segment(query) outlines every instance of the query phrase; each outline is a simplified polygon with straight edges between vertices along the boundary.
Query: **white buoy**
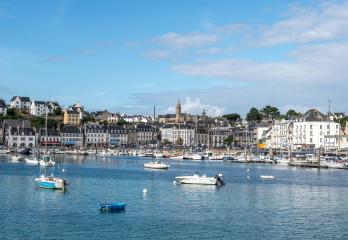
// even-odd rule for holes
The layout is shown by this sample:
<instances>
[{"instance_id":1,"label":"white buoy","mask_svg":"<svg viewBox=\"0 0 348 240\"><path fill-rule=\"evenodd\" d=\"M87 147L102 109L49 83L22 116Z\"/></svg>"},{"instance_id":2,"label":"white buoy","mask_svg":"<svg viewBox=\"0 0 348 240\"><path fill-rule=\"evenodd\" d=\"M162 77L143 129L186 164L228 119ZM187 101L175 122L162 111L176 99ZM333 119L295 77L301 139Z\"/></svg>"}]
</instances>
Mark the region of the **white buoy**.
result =
<instances>
[{"instance_id":1,"label":"white buoy","mask_svg":"<svg viewBox=\"0 0 348 240\"><path fill-rule=\"evenodd\" d=\"M249 172L250 172L250 169L248 167L246 171Z\"/></svg>"},{"instance_id":2,"label":"white buoy","mask_svg":"<svg viewBox=\"0 0 348 240\"><path fill-rule=\"evenodd\" d=\"M62 172L65 172L65 169L62 169Z\"/></svg>"},{"instance_id":3,"label":"white buoy","mask_svg":"<svg viewBox=\"0 0 348 240\"><path fill-rule=\"evenodd\" d=\"M250 179L250 176L247 176L247 179Z\"/></svg>"},{"instance_id":4,"label":"white buoy","mask_svg":"<svg viewBox=\"0 0 348 240\"><path fill-rule=\"evenodd\" d=\"M173 181L173 185L176 185L176 181Z\"/></svg>"},{"instance_id":5,"label":"white buoy","mask_svg":"<svg viewBox=\"0 0 348 240\"><path fill-rule=\"evenodd\" d=\"M147 188L143 189L143 194L146 194L147 193L147 189L145 189Z\"/></svg>"}]
</instances>

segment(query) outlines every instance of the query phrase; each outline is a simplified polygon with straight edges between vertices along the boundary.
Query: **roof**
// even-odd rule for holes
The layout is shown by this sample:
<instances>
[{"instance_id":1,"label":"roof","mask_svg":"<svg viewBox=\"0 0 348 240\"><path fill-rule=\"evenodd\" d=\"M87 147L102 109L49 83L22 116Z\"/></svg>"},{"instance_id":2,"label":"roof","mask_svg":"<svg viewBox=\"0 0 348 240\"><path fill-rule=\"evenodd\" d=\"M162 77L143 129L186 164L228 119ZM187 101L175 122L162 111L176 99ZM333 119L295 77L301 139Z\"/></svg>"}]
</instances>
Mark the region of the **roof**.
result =
<instances>
[{"instance_id":1,"label":"roof","mask_svg":"<svg viewBox=\"0 0 348 240\"><path fill-rule=\"evenodd\" d=\"M79 129L78 127L71 125L66 125L61 129L61 133L81 133L80 127Z\"/></svg>"},{"instance_id":2,"label":"roof","mask_svg":"<svg viewBox=\"0 0 348 240\"><path fill-rule=\"evenodd\" d=\"M18 97L19 97L20 100L24 102L31 102L30 98L28 98L30 97L13 96L15 97L12 97L11 101L13 101Z\"/></svg>"},{"instance_id":3,"label":"roof","mask_svg":"<svg viewBox=\"0 0 348 240\"><path fill-rule=\"evenodd\" d=\"M299 118L305 121L309 121L307 122L314 121L324 121L328 120L327 116L326 116L319 111L320 110L315 109L311 109L309 110L301 117Z\"/></svg>"},{"instance_id":4,"label":"roof","mask_svg":"<svg viewBox=\"0 0 348 240\"><path fill-rule=\"evenodd\" d=\"M5 119L3 122L4 129L5 128L10 128L8 127L17 128L24 128L22 127L27 128L31 128L32 126L30 121L29 120L25 120L9 119Z\"/></svg>"},{"instance_id":5,"label":"roof","mask_svg":"<svg viewBox=\"0 0 348 240\"><path fill-rule=\"evenodd\" d=\"M35 135L34 130L31 128L11 128L10 133L11 131L11 135L24 135L26 136L31 135L29 136Z\"/></svg>"},{"instance_id":6,"label":"roof","mask_svg":"<svg viewBox=\"0 0 348 240\"><path fill-rule=\"evenodd\" d=\"M0 99L0 107L5 108L6 108L6 104L4 100L2 99Z\"/></svg>"},{"instance_id":7,"label":"roof","mask_svg":"<svg viewBox=\"0 0 348 240\"><path fill-rule=\"evenodd\" d=\"M58 130L56 129L47 129L47 135L50 136L59 136L60 134ZM45 136L46 134L46 130L45 128L41 128L40 130L40 134L41 136Z\"/></svg>"},{"instance_id":8,"label":"roof","mask_svg":"<svg viewBox=\"0 0 348 240\"><path fill-rule=\"evenodd\" d=\"M46 102L42 101L34 101L34 104L37 105L46 105Z\"/></svg>"}]
</instances>

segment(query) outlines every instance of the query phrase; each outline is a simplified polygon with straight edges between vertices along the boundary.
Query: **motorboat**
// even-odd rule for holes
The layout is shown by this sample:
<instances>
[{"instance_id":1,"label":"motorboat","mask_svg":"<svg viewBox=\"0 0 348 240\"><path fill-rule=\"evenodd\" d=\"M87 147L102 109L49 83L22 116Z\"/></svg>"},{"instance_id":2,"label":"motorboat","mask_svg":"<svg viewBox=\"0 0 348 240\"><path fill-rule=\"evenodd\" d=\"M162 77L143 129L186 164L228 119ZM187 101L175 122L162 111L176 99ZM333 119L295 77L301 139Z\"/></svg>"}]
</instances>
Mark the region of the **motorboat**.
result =
<instances>
[{"instance_id":1,"label":"motorboat","mask_svg":"<svg viewBox=\"0 0 348 240\"><path fill-rule=\"evenodd\" d=\"M171 166L170 165L163 163L159 161L152 161L144 164L144 168L159 169L167 169Z\"/></svg>"},{"instance_id":2,"label":"motorboat","mask_svg":"<svg viewBox=\"0 0 348 240\"><path fill-rule=\"evenodd\" d=\"M202 160L202 156L198 154L189 154L191 155L187 155L183 156L183 159L186 160Z\"/></svg>"},{"instance_id":3,"label":"motorboat","mask_svg":"<svg viewBox=\"0 0 348 240\"><path fill-rule=\"evenodd\" d=\"M276 159L275 160L276 164L279 165L284 165L288 166L290 162L290 160L285 158L278 158Z\"/></svg>"},{"instance_id":4,"label":"motorboat","mask_svg":"<svg viewBox=\"0 0 348 240\"><path fill-rule=\"evenodd\" d=\"M217 175L213 177L209 177L204 174L202 175L195 174L192 176L179 176L175 178L176 181L182 184L187 184L206 185L214 185L221 186L225 184L222 178L222 174L217 174Z\"/></svg>"},{"instance_id":5,"label":"motorboat","mask_svg":"<svg viewBox=\"0 0 348 240\"><path fill-rule=\"evenodd\" d=\"M97 154L95 155L102 157L108 157L112 156L112 153L108 151L104 150L103 151L97 152Z\"/></svg>"},{"instance_id":6,"label":"motorboat","mask_svg":"<svg viewBox=\"0 0 348 240\"><path fill-rule=\"evenodd\" d=\"M117 202L113 203L104 203L100 204L100 206L99 210L102 212L115 212L125 210L126 204L122 202Z\"/></svg>"},{"instance_id":7,"label":"motorboat","mask_svg":"<svg viewBox=\"0 0 348 240\"><path fill-rule=\"evenodd\" d=\"M0 154L9 154L12 152L8 149L0 149Z\"/></svg>"},{"instance_id":8,"label":"motorboat","mask_svg":"<svg viewBox=\"0 0 348 240\"><path fill-rule=\"evenodd\" d=\"M170 159L179 160L183 160L184 158L184 156L180 155L178 156L171 156Z\"/></svg>"},{"instance_id":9,"label":"motorboat","mask_svg":"<svg viewBox=\"0 0 348 240\"><path fill-rule=\"evenodd\" d=\"M61 178L50 176L41 175L39 178L35 178L35 181L38 187L48 189L60 189L65 190L68 185L67 181Z\"/></svg>"},{"instance_id":10,"label":"motorboat","mask_svg":"<svg viewBox=\"0 0 348 240\"><path fill-rule=\"evenodd\" d=\"M31 149L29 148L26 148L18 150L18 153L24 155L30 155L31 153Z\"/></svg>"},{"instance_id":11,"label":"motorboat","mask_svg":"<svg viewBox=\"0 0 348 240\"><path fill-rule=\"evenodd\" d=\"M23 157L19 155L15 154L16 155L11 155L11 161L14 162L18 162L23 160Z\"/></svg>"},{"instance_id":12,"label":"motorboat","mask_svg":"<svg viewBox=\"0 0 348 240\"><path fill-rule=\"evenodd\" d=\"M268 180L272 180L276 177L269 175L261 175L260 178L263 179Z\"/></svg>"},{"instance_id":13,"label":"motorboat","mask_svg":"<svg viewBox=\"0 0 348 240\"><path fill-rule=\"evenodd\" d=\"M24 159L25 163L32 165L38 165L39 163L38 159L36 158L26 158Z\"/></svg>"}]
</instances>

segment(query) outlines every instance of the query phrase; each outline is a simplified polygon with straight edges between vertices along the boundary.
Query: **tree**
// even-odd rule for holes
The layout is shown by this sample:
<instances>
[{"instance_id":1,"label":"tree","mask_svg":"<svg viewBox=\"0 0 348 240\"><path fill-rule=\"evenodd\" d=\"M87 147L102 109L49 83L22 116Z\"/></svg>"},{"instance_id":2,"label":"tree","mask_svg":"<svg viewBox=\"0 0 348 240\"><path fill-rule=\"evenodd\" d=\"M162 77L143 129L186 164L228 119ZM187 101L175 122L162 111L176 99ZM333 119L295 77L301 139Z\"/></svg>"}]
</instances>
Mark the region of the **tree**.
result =
<instances>
[{"instance_id":1,"label":"tree","mask_svg":"<svg viewBox=\"0 0 348 240\"><path fill-rule=\"evenodd\" d=\"M280 112L278 108L277 107L273 107L273 106L268 105L266 106L260 110L260 112L263 118L264 118L273 119L271 120L278 118L280 116Z\"/></svg>"},{"instance_id":2,"label":"tree","mask_svg":"<svg viewBox=\"0 0 348 240\"><path fill-rule=\"evenodd\" d=\"M301 116L301 113L294 111L296 110L291 109L287 111L286 114L286 119L291 120L289 119L293 119L297 117Z\"/></svg>"},{"instance_id":3,"label":"tree","mask_svg":"<svg viewBox=\"0 0 348 240\"><path fill-rule=\"evenodd\" d=\"M58 106L55 110L54 108L53 115L55 115L56 116L64 114L63 113L61 107Z\"/></svg>"},{"instance_id":4,"label":"tree","mask_svg":"<svg viewBox=\"0 0 348 240\"><path fill-rule=\"evenodd\" d=\"M235 122L240 119L240 115L236 113L231 113L233 114L229 114L223 115L223 118L227 119L229 122Z\"/></svg>"},{"instance_id":5,"label":"tree","mask_svg":"<svg viewBox=\"0 0 348 240\"><path fill-rule=\"evenodd\" d=\"M234 141L233 136L228 136L228 137L224 139L224 144L230 146L234 143Z\"/></svg>"},{"instance_id":6,"label":"tree","mask_svg":"<svg viewBox=\"0 0 348 240\"><path fill-rule=\"evenodd\" d=\"M84 124L90 122L96 122L96 120L94 116L88 115L86 117L85 115L81 121L81 124Z\"/></svg>"},{"instance_id":7,"label":"tree","mask_svg":"<svg viewBox=\"0 0 348 240\"><path fill-rule=\"evenodd\" d=\"M260 121L262 120L262 116L258 110L257 108L253 107L252 107L249 112L248 114L247 112L246 120L249 121Z\"/></svg>"},{"instance_id":8,"label":"tree","mask_svg":"<svg viewBox=\"0 0 348 240\"><path fill-rule=\"evenodd\" d=\"M183 139L179 137L176 141L176 144L181 146L182 144L183 146Z\"/></svg>"},{"instance_id":9,"label":"tree","mask_svg":"<svg viewBox=\"0 0 348 240\"><path fill-rule=\"evenodd\" d=\"M164 139L163 141L163 145L170 145L173 143L167 139Z\"/></svg>"},{"instance_id":10,"label":"tree","mask_svg":"<svg viewBox=\"0 0 348 240\"><path fill-rule=\"evenodd\" d=\"M7 108L7 115L2 118L6 119L25 119L25 118L17 109L13 108L9 108L8 110Z\"/></svg>"},{"instance_id":11,"label":"tree","mask_svg":"<svg viewBox=\"0 0 348 240\"><path fill-rule=\"evenodd\" d=\"M127 124L127 122L122 118L118 120L116 124L119 126L122 126Z\"/></svg>"}]
</instances>

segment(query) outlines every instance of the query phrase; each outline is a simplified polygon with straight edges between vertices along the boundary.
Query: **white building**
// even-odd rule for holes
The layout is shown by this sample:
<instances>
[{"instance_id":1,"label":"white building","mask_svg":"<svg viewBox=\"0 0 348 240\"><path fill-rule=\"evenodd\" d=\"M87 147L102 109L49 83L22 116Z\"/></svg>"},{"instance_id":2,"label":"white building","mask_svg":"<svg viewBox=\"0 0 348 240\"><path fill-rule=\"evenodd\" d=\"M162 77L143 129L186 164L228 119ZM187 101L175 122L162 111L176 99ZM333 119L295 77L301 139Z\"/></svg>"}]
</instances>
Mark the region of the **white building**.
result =
<instances>
[{"instance_id":1,"label":"white building","mask_svg":"<svg viewBox=\"0 0 348 240\"><path fill-rule=\"evenodd\" d=\"M41 101L32 101L30 109L30 114L34 116L45 116L47 111L47 115L48 113L52 113L53 110L51 108L51 112L50 112L48 107L46 103L47 102Z\"/></svg>"},{"instance_id":2,"label":"white building","mask_svg":"<svg viewBox=\"0 0 348 240\"><path fill-rule=\"evenodd\" d=\"M11 100L10 105L11 108L21 109L27 109L29 110L31 106L31 101L29 97L14 96Z\"/></svg>"},{"instance_id":3,"label":"white building","mask_svg":"<svg viewBox=\"0 0 348 240\"><path fill-rule=\"evenodd\" d=\"M108 120L107 118L108 123L116 123L121 119L119 114L115 113L111 113L109 114L108 115Z\"/></svg>"},{"instance_id":4,"label":"white building","mask_svg":"<svg viewBox=\"0 0 348 240\"><path fill-rule=\"evenodd\" d=\"M95 146L105 146L109 145L109 140L110 134L109 136L108 126L103 125L89 124L87 125L85 125L85 134L86 140L85 138L86 144L88 147L90 145Z\"/></svg>"},{"instance_id":5,"label":"white building","mask_svg":"<svg viewBox=\"0 0 348 240\"><path fill-rule=\"evenodd\" d=\"M36 145L36 138L35 133L32 128L10 128L9 127L6 141L8 146L11 147L17 148L18 147L24 148L25 147L35 147Z\"/></svg>"},{"instance_id":6,"label":"white building","mask_svg":"<svg viewBox=\"0 0 348 240\"><path fill-rule=\"evenodd\" d=\"M7 113L7 108L6 104L4 100L0 99L0 115L6 115Z\"/></svg>"},{"instance_id":7,"label":"white building","mask_svg":"<svg viewBox=\"0 0 348 240\"><path fill-rule=\"evenodd\" d=\"M184 146L194 146L195 144L195 129L192 127L185 125L168 125L160 129L161 134L162 142L165 140L169 141L175 144L181 139Z\"/></svg>"},{"instance_id":8,"label":"white building","mask_svg":"<svg viewBox=\"0 0 348 240\"><path fill-rule=\"evenodd\" d=\"M109 126L109 144L113 146L121 146L126 145L128 140L127 136L128 136L126 129L123 128L118 126Z\"/></svg>"},{"instance_id":9,"label":"white building","mask_svg":"<svg viewBox=\"0 0 348 240\"><path fill-rule=\"evenodd\" d=\"M281 148L287 148L290 146L291 142L291 131L294 120L281 120L275 122L272 127L271 138L271 146L268 146L268 147L280 149Z\"/></svg>"}]
</instances>

